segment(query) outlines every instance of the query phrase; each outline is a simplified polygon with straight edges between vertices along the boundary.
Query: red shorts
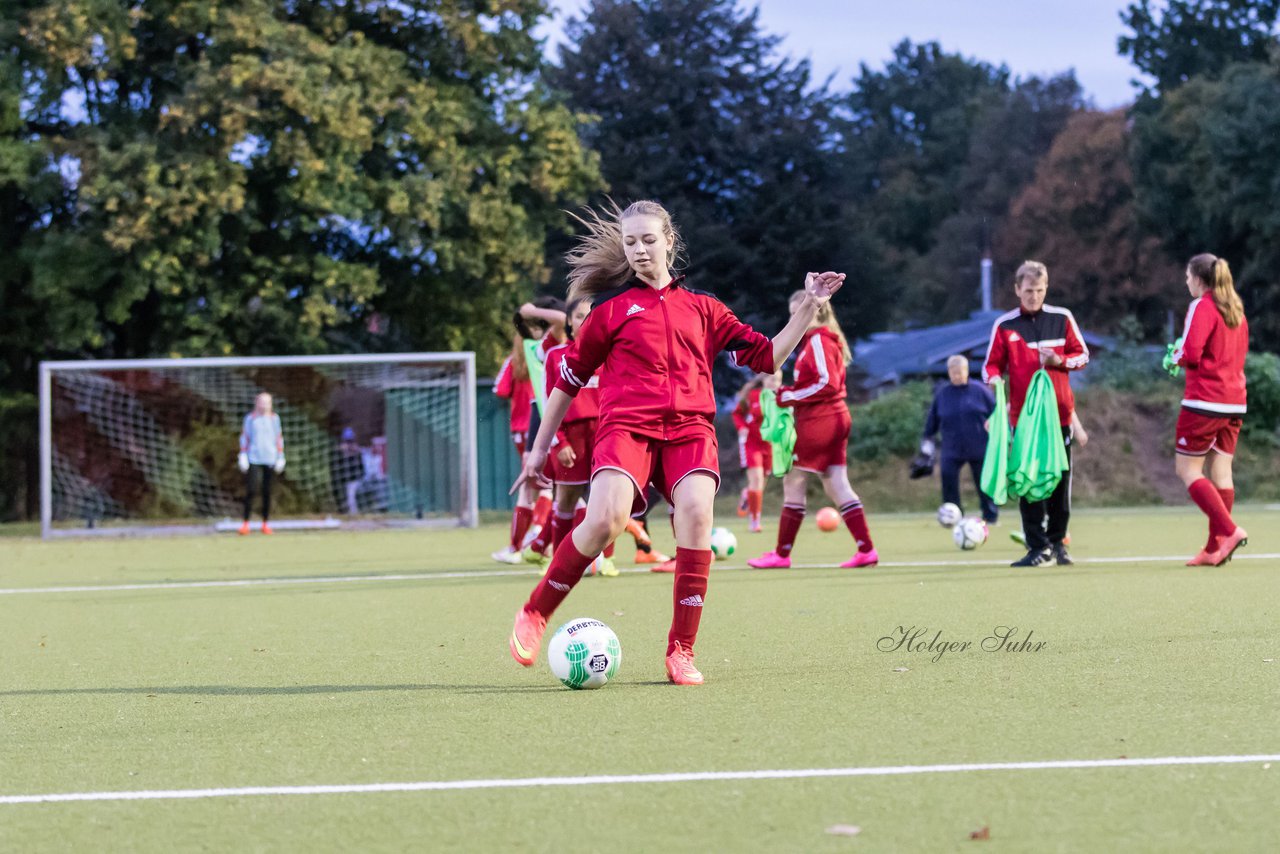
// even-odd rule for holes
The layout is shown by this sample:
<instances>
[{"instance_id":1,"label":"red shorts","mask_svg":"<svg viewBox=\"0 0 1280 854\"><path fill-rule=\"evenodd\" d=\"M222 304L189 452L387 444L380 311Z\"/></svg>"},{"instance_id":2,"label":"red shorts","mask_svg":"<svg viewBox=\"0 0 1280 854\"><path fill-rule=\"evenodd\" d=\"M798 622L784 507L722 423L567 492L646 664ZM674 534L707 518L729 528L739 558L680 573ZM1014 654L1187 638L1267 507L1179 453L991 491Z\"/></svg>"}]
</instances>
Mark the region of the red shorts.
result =
<instances>
[{"instance_id":1,"label":"red shorts","mask_svg":"<svg viewBox=\"0 0 1280 854\"><path fill-rule=\"evenodd\" d=\"M1234 455L1242 422L1239 416L1211 416L1182 407L1177 421L1175 450L1179 454L1190 456L1205 456L1212 450L1228 456Z\"/></svg>"},{"instance_id":2,"label":"red shorts","mask_svg":"<svg viewBox=\"0 0 1280 854\"><path fill-rule=\"evenodd\" d=\"M769 443L739 442L740 462L743 469L758 468L764 469L767 474L772 472L772 447Z\"/></svg>"},{"instance_id":3,"label":"red shorts","mask_svg":"<svg viewBox=\"0 0 1280 854\"><path fill-rule=\"evenodd\" d=\"M522 459L526 451L527 432L512 432L511 434L512 440L516 448L518 454Z\"/></svg>"},{"instance_id":4,"label":"red shorts","mask_svg":"<svg viewBox=\"0 0 1280 854\"><path fill-rule=\"evenodd\" d=\"M590 481L597 423L596 418L571 422L563 426L562 430L575 454L574 463L568 467L560 463L558 454L564 445L552 446L549 457L552 463L552 478L555 482L570 485L585 485Z\"/></svg>"},{"instance_id":5,"label":"red shorts","mask_svg":"<svg viewBox=\"0 0 1280 854\"><path fill-rule=\"evenodd\" d=\"M822 474L831 466L844 466L847 462L847 449L851 428L851 418L847 407L842 405L811 412L801 409L796 410L796 427L797 439L794 451L793 467L805 471Z\"/></svg>"},{"instance_id":6,"label":"red shorts","mask_svg":"<svg viewBox=\"0 0 1280 854\"><path fill-rule=\"evenodd\" d=\"M632 510L632 516L640 516L647 506L644 487L650 482L673 507L672 493L681 480L695 472L705 472L713 476L718 490L720 480L718 465L718 446L714 433L709 431L674 440L657 440L616 428L596 437L591 477L605 469L621 471L631 479L637 491Z\"/></svg>"}]
</instances>

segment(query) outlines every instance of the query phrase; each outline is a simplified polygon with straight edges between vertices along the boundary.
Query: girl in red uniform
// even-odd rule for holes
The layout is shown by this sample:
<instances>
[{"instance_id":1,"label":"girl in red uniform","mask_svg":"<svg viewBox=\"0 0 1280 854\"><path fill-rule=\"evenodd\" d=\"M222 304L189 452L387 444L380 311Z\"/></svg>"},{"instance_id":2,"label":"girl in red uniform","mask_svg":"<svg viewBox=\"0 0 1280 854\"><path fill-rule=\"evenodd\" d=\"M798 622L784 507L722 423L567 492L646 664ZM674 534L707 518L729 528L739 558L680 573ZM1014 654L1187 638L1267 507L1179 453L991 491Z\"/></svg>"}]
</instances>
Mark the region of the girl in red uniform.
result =
<instances>
[{"instance_id":1,"label":"girl in red uniform","mask_svg":"<svg viewBox=\"0 0 1280 854\"><path fill-rule=\"evenodd\" d=\"M846 402L846 365L851 357L847 341L829 305L824 304L809 323L794 370L796 385L782 388L778 395L778 405L794 407L796 436L793 467L783 480L784 500L776 549L748 562L753 568L789 568L791 550L806 513L806 473L818 475L827 494L836 505L856 543L857 551L842 567L868 567L878 563L878 555L870 536L862 503L850 485L847 470L847 448L852 422ZM804 292L798 292L790 299L793 319L804 300Z\"/></svg>"},{"instance_id":2,"label":"girl in red uniform","mask_svg":"<svg viewBox=\"0 0 1280 854\"><path fill-rule=\"evenodd\" d=\"M1176 470L1193 500L1209 519L1209 538L1205 546L1187 565L1220 565L1229 560L1237 548L1247 544L1247 532L1236 525L1231 516L1234 499L1232 462L1247 401L1244 367L1248 346L1248 324L1226 260L1207 253L1192 257L1186 269L1186 285L1193 299L1187 312L1182 342L1174 354L1175 362L1186 369L1185 393L1176 428ZM1208 461L1208 477L1203 472Z\"/></svg>"},{"instance_id":3,"label":"girl in red uniform","mask_svg":"<svg viewBox=\"0 0 1280 854\"><path fill-rule=\"evenodd\" d=\"M513 443L523 465L530 426L536 427L535 395L526 358L525 339L540 341L535 352L543 362L548 350L565 340L565 313L559 300L549 297L539 297L534 302L523 304L514 317L515 332L511 352L500 370L494 386L494 394L511 401L511 431ZM551 495L530 484L519 492L513 514L508 545L491 555L497 562L517 564L522 562L521 550L528 532L532 526L547 527L551 508Z\"/></svg>"},{"instance_id":4,"label":"girl in red uniform","mask_svg":"<svg viewBox=\"0 0 1280 854\"><path fill-rule=\"evenodd\" d=\"M762 385L776 391L780 384L776 373L771 375L758 376L747 383L739 393L733 414L734 423L738 433L740 464L746 473L747 483L744 493L744 508L740 515L748 515L748 531L754 533L760 532L763 494L767 476L772 470L772 446L762 438L760 431L762 417L760 399Z\"/></svg>"},{"instance_id":5,"label":"girl in red uniform","mask_svg":"<svg viewBox=\"0 0 1280 854\"><path fill-rule=\"evenodd\" d=\"M665 661L668 679L678 684L701 684L704 678L694 665L693 647L707 590L713 503L718 484L718 455L713 424L716 406L711 380L713 359L726 349L737 363L770 374L792 351L817 312L839 288L844 277L837 273L808 274L805 293L788 325L772 341L742 322L714 296L687 288L682 277L673 279L669 269L681 246L668 212L655 202L637 202L610 218L594 214L583 222L588 232L568 255L571 298L593 296L593 308L561 365L561 373L517 484L539 480L549 447L574 396L599 372L600 408L586 518L560 543L547 572L517 615L509 641L511 655L525 667L534 664L549 617L579 580L592 558L623 531L628 517L644 510L646 485L651 481L674 507L677 548L673 598L674 612Z\"/></svg>"}]
</instances>

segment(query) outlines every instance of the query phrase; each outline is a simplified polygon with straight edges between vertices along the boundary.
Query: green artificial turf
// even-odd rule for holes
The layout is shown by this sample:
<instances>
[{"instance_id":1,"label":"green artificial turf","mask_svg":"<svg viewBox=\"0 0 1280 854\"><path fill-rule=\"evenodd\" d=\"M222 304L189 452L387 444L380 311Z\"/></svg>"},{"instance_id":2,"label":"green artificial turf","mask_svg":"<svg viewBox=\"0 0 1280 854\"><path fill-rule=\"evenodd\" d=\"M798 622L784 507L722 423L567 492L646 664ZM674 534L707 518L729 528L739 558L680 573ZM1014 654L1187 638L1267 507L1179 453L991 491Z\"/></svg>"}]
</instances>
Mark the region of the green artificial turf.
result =
<instances>
[{"instance_id":1,"label":"green artificial turf","mask_svg":"<svg viewBox=\"0 0 1280 854\"><path fill-rule=\"evenodd\" d=\"M741 551L714 571L697 651L707 685L684 689L666 684L662 664L670 607L671 577L646 573L585 579L550 624L585 615L605 620L621 638L625 658L616 681L598 692L562 689L542 662L527 671L512 662L505 647L512 617L537 576L489 561L505 530L342 532L107 541L0 538L0 796L24 794L1091 759L1280 753L1280 559L1238 560L1221 569L1186 568L1178 561L1086 562L1098 558L1191 555L1202 540L1203 517L1190 510L1078 513L1072 527L1077 567L1008 568L1019 552L1001 526L982 550L961 554L931 518L871 517L883 561L943 565L743 572L741 559L772 547L771 533L750 536L734 518ZM1280 763L1206 766L989 771L822 779L723 781L97 803L0 804L0 850L554 850L665 851L1123 851L1265 850L1280 837ZM901 625L976 644L1002 625L1045 645L1037 651L881 651ZM821 535L810 523L800 537L795 562L835 564L849 556L848 534ZM12 589L276 578L262 585L14 594ZM1254 534L1244 555L1280 552L1280 513L1244 508L1236 518ZM825 833L834 824L861 827L855 838ZM283 582L340 576L369 577L321 584ZM970 841L969 833L986 825L991 841Z\"/></svg>"}]
</instances>

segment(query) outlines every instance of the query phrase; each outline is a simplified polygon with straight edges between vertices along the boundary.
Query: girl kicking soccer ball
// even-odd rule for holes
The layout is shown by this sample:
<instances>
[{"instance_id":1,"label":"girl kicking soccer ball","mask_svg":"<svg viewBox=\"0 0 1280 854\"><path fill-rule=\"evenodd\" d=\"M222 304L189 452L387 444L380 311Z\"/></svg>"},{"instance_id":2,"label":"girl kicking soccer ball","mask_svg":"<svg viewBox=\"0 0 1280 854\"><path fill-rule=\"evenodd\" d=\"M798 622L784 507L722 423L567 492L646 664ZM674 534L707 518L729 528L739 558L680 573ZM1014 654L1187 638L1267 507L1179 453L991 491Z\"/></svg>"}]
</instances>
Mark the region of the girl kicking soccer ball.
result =
<instances>
[{"instance_id":1,"label":"girl kicking soccer ball","mask_svg":"<svg viewBox=\"0 0 1280 854\"><path fill-rule=\"evenodd\" d=\"M713 359L725 349L738 364L769 374L788 357L819 310L841 286L845 276L835 273L808 274L804 293L786 327L772 341L742 322L714 296L687 288L682 277L673 278L670 269L681 245L668 211L654 201L640 201L607 217L592 212L582 223L588 232L568 255L570 298L593 297L593 307L561 364L559 378L515 489L527 482L544 483L543 468L553 438L578 391L599 375L600 406L586 515L557 548L547 572L516 616L509 643L512 656L525 667L535 662L548 619L578 581L593 558L622 532L629 517L645 509L645 486L652 482L673 506L677 547L673 597L674 610L665 663L669 680L678 684L701 684L704 678L694 665L693 649L708 587L713 501L719 482L717 445L713 425L716 406L711 380Z\"/></svg>"},{"instance_id":2,"label":"girl kicking soccer ball","mask_svg":"<svg viewBox=\"0 0 1280 854\"><path fill-rule=\"evenodd\" d=\"M796 436L794 465L783 481L784 500L775 550L747 562L753 568L789 568L791 551L806 513L806 473L819 476L826 493L836 505L856 543L857 551L842 567L869 567L878 563L878 554L871 539L862 503L850 484L847 471L847 449L852 422L846 402L846 365L850 359L848 343L829 304L825 304L810 318L795 369L795 386L781 388L777 398L778 405L794 407ZM790 305L793 322L806 299L805 292L799 291L792 295Z\"/></svg>"}]
</instances>

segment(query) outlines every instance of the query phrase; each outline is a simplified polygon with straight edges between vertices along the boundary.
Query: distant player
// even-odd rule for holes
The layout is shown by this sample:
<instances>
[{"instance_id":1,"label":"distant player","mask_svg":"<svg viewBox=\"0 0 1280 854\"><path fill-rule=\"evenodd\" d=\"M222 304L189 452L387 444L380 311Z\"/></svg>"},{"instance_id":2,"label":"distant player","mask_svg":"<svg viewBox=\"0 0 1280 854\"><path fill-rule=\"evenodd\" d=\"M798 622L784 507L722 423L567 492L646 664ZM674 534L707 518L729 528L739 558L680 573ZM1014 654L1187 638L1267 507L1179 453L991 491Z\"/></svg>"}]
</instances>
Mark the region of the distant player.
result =
<instances>
[{"instance_id":1,"label":"distant player","mask_svg":"<svg viewBox=\"0 0 1280 854\"><path fill-rule=\"evenodd\" d=\"M935 437L941 432L940 476L943 502L955 504L963 512L960 485L960 475L965 465L969 465L984 520L990 525L998 522L998 508L994 501L981 490L981 472L987 448L988 422L995 408L995 397L987 386L970 379L968 357L957 354L950 357L947 362L949 381L936 389L923 432L921 451L931 455L936 449Z\"/></svg>"},{"instance_id":2,"label":"distant player","mask_svg":"<svg viewBox=\"0 0 1280 854\"><path fill-rule=\"evenodd\" d=\"M748 516L748 532L757 533L762 530L761 517L766 479L772 472L772 446L761 437L760 430L762 419L760 400L762 386L767 386L776 391L780 384L777 373L769 375L760 375L749 380L738 393L733 413L733 418L738 437L740 463L746 475L747 482L739 515Z\"/></svg>"},{"instance_id":3,"label":"distant player","mask_svg":"<svg viewBox=\"0 0 1280 854\"><path fill-rule=\"evenodd\" d=\"M673 278L669 269L681 246L668 212L656 203L643 200L612 216L592 215L583 223L589 231L568 254L570 298L592 297L594 307L576 335L576 346L567 354L518 484L539 480L553 439L574 397L598 373L600 377L600 412L586 518L564 539L547 572L518 613L508 642L513 657L525 667L534 664L548 620L598 553L624 530L627 519L645 507L645 486L652 481L674 507L677 546L672 619L665 664L669 680L681 685L701 684L704 678L695 666L693 649L708 587L713 502L719 481L717 448L713 420L717 408L711 382L713 359L726 349L737 363L768 374L791 353L816 313L842 285L844 276L835 273L809 274L804 295L791 321L773 341L744 324L715 296L686 288L683 277Z\"/></svg>"},{"instance_id":4,"label":"distant player","mask_svg":"<svg viewBox=\"0 0 1280 854\"><path fill-rule=\"evenodd\" d=\"M1000 316L994 323L983 378L989 383L1003 377L1008 383L1009 417L1015 426L1023 407L1032 377L1043 367L1049 375L1055 392L1068 465L1053 493L1047 500L1032 502L1020 498L1022 526L1028 552L1012 566L1035 567L1054 561L1059 565L1073 564L1065 544L1070 516L1072 429L1075 402L1069 379L1069 372L1083 369L1089 361L1089 350L1070 310L1045 304L1049 280L1046 265L1035 261L1026 261L1018 268L1015 278L1015 292L1019 299L1019 307Z\"/></svg>"},{"instance_id":5,"label":"distant player","mask_svg":"<svg viewBox=\"0 0 1280 854\"><path fill-rule=\"evenodd\" d=\"M1230 559L1237 548L1247 544L1247 532L1230 517L1234 501L1233 460L1247 400L1244 368L1248 345L1248 324L1226 260L1207 253L1193 257L1186 268L1186 285L1193 299L1187 312L1181 345L1172 354L1176 364L1186 369L1185 392L1176 428L1176 470L1193 500L1209 519L1209 537L1205 546L1187 565L1221 565ZM1203 472L1208 461L1208 478Z\"/></svg>"},{"instance_id":6,"label":"distant player","mask_svg":"<svg viewBox=\"0 0 1280 854\"><path fill-rule=\"evenodd\" d=\"M262 533L268 535L274 533L269 525L271 502L272 476L283 472L285 467L284 438L279 416L273 410L273 400L269 393L264 392L257 395L254 409L245 416L239 441L238 467L245 475L245 489L243 522L238 531L241 536L250 533L250 517L255 488L255 480L260 480L262 493Z\"/></svg>"},{"instance_id":7,"label":"distant player","mask_svg":"<svg viewBox=\"0 0 1280 854\"><path fill-rule=\"evenodd\" d=\"M848 568L873 566L879 562L861 501L848 480L847 451L852 421L846 401L846 366L851 357L847 340L828 302L810 317L794 368L794 385L781 387L777 397L778 406L794 407L796 438L793 467L783 479L784 500L775 549L747 562L753 568L790 568L793 546L806 513L807 473L818 476L826 493L836 505L856 544L856 553L840 566ZM806 292L800 291L792 295L790 305L793 318L797 317L805 302Z\"/></svg>"}]
</instances>

